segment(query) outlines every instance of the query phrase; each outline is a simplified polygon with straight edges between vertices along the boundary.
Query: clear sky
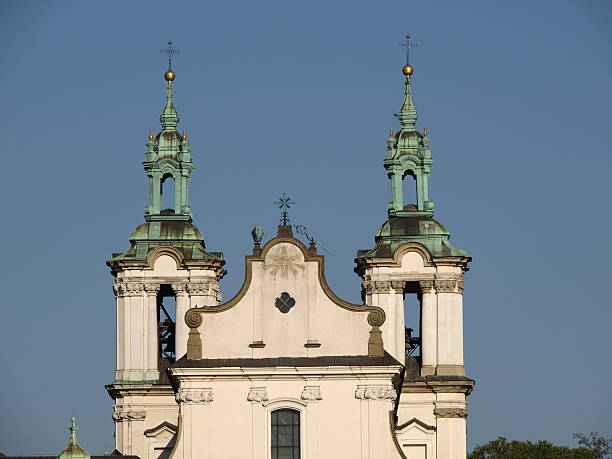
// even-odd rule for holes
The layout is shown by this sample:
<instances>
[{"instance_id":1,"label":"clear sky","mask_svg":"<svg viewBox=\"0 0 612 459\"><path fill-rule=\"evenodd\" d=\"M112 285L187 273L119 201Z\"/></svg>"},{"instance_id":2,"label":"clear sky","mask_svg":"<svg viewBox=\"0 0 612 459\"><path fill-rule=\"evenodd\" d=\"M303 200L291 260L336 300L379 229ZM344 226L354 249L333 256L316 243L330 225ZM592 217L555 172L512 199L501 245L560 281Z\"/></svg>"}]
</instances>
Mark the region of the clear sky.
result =
<instances>
[{"instance_id":1,"label":"clear sky","mask_svg":"<svg viewBox=\"0 0 612 459\"><path fill-rule=\"evenodd\" d=\"M434 161L429 195L436 203L436 218L450 229L454 246L467 249L474 258L465 289L465 357L468 374L478 382L470 401L469 446L499 436L573 444L571 433L597 431L612 437L611 294L610 189L611 145L612 1L547 0L535 1L263 1L186 2L128 1L4 1L0 3L0 133L2 137L2 329L0 345L0 452L56 455L67 442L69 417L78 416L81 444L93 454L113 450L112 402L103 387L113 379L115 348L113 280L104 261L128 247L128 234L143 218L147 183L141 166L148 129L158 130L164 99L164 57L159 51L170 38L182 52L176 58L175 104L189 135L196 167L191 186L191 205L209 250L225 252L228 274L221 285L226 300L239 289L243 276L243 257L251 250L250 228L261 223L268 238L274 234L279 212L272 204L283 191L297 202L291 214L294 224L304 224L336 255L327 257L327 277L333 289L346 300L359 301L360 282L352 270L357 249L372 248L374 232L384 221L391 188L382 165L389 128L399 126L392 114L401 106L403 51L398 45L407 30L415 37L413 91L421 128L428 127Z\"/></svg>"}]
</instances>

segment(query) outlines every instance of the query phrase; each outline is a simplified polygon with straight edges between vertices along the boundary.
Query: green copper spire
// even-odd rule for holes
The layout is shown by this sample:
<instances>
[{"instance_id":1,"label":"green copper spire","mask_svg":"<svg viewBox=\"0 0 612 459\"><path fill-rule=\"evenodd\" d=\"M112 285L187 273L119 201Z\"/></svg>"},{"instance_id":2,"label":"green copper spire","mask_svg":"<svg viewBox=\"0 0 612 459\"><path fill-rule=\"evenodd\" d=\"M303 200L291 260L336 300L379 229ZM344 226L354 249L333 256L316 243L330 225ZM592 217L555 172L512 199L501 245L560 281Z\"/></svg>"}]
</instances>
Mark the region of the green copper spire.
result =
<instances>
[{"instance_id":1,"label":"green copper spire","mask_svg":"<svg viewBox=\"0 0 612 459\"><path fill-rule=\"evenodd\" d=\"M411 82L411 76L414 71L413 67L409 65L405 65L403 71L405 78L405 85L404 100L399 112L396 114L402 126L401 130L409 130L414 131L418 115L412 99Z\"/></svg>"},{"instance_id":2,"label":"green copper spire","mask_svg":"<svg viewBox=\"0 0 612 459\"><path fill-rule=\"evenodd\" d=\"M167 82L166 95L166 103L160 117L162 129L155 137L150 133L143 164L149 180L149 202L145 209L145 219L149 221L170 220L180 220L191 221L191 210L188 203L188 186L194 167L190 156L191 151L186 133L179 134L177 127L179 120L178 114L174 105L173 82L175 78L174 70L168 69L163 76ZM168 191L170 181L174 181L174 194L166 199L174 204L170 209L163 209L163 197Z\"/></svg>"},{"instance_id":3,"label":"green copper spire","mask_svg":"<svg viewBox=\"0 0 612 459\"><path fill-rule=\"evenodd\" d=\"M175 130L179 121L178 114L174 106L173 101L173 88L174 72L170 70L165 73L167 81L166 100L166 104L160 116L160 121L164 131L167 132ZM168 74L171 74L171 79L168 78Z\"/></svg>"},{"instance_id":4,"label":"green copper spire","mask_svg":"<svg viewBox=\"0 0 612 459\"><path fill-rule=\"evenodd\" d=\"M387 151L384 166L391 181L392 200L388 205L388 216L393 217L433 216L434 203L428 200L428 178L433 161L429 147L429 141L426 135L426 130L422 133L418 132L415 127L418 115L412 99L411 78L415 69L410 65L405 65L402 70L405 77L405 87L403 104L396 115L400 122L401 128L395 135L391 135L387 141ZM412 204L405 202L403 181L408 177L414 179L416 187L414 198L416 202Z\"/></svg>"},{"instance_id":5,"label":"green copper spire","mask_svg":"<svg viewBox=\"0 0 612 459\"><path fill-rule=\"evenodd\" d=\"M90 455L85 451L81 448L77 441L76 432L77 428L76 423L76 417L71 418L70 434L68 446L58 455L58 459L90 459Z\"/></svg>"}]
</instances>

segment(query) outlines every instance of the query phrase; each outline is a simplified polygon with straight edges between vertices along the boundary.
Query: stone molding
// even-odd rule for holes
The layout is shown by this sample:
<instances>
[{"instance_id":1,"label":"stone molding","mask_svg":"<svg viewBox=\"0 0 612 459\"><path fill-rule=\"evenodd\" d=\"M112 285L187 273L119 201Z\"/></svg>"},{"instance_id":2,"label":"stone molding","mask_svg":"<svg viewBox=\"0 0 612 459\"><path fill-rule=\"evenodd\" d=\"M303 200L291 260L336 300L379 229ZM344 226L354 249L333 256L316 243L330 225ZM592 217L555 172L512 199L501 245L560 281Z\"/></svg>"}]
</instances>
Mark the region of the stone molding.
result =
<instances>
[{"instance_id":1,"label":"stone molding","mask_svg":"<svg viewBox=\"0 0 612 459\"><path fill-rule=\"evenodd\" d=\"M211 403L214 399L214 395L212 389L208 388L204 389L180 389L176 396L176 402L183 404L200 404Z\"/></svg>"},{"instance_id":2,"label":"stone molding","mask_svg":"<svg viewBox=\"0 0 612 459\"><path fill-rule=\"evenodd\" d=\"M365 400L367 399L372 400L395 400L397 397L397 392L393 386L379 385L358 385L355 394L356 399Z\"/></svg>"},{"instance_id":3,"label":"stone molding","mask_svg":"<svg viewBox=\"0 0 612 459\"><path fill-rule=\"evenodd\" d=\"M112 417L115 422L130 421L143 421L146 417L146 411L132 410L118 410L112 413Z\"/></svg>"},{"instance_id":4,"label":"stone molding","mask_svg":"<svg viewBox=\"0 0 612 459\"><path fill-rule=\"evenodd\" d=\"M252 387L249 392L247 396L247 401L256 403L260 403L268 401L268 396L266 387Z\"/></svg>"},{"instance_id":5,"label":"stone molding","mask_svg":"<svg viewBox=\"0 0 612 459\"><path fill-rule=\"evenodd\" d=\"M466 408L434 408L434 415L438 418L465 418L468 416L468 412Z\"/></svg>"},{"instance_id":6,"label":"stone molding","mask_svg":"<svg viewBox=\"0 0 612 459\"><path fill-rule=\"evenodd\" d=\"M300 399L307 401L317 401L322 400L322 395L320 386L305 386L301 394Z\"/></svg>"}]
</instances>

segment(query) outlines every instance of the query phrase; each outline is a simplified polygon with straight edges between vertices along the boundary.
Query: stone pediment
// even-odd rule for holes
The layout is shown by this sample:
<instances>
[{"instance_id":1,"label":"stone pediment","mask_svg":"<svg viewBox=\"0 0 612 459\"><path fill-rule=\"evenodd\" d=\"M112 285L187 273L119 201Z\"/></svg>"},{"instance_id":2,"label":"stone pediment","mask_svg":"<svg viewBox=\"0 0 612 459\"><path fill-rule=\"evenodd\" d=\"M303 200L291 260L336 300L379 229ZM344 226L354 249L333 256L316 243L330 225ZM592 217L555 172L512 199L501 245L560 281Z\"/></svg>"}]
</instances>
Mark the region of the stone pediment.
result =
<instances>
[{"instance_id":1,"label":"stone pediment","mask_svg":"<svg viewBox=\"0 0 612 459\"><path fill-rule=\"evenodd\" d=\"M346 302L335 295L325 280L324 269L324 257L307 248L298 240L292 237L278 237L271 240L262 248L255 247L253 255L246 257L244 282L238 293L230 300L217 306L194 308L187 312L186 321L192 331L188 348L188 358L269 357L302 357L328 355L383 355L379 326L384 322L384 311L380 308Z\"/></svg>"}]
</instances>

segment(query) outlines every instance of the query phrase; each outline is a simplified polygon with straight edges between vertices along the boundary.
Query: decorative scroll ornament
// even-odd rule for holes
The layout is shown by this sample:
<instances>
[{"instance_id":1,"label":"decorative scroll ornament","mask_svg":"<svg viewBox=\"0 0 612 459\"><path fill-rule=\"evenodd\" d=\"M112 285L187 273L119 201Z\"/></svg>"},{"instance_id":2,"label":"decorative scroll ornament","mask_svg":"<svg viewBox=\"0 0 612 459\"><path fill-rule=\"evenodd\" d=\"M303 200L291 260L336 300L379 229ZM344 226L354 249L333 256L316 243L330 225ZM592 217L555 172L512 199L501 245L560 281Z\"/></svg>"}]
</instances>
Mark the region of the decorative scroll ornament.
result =
<instances>
[{"instance_id":1,"label":"decorative scroll ornament","mask_svg":"<svg viewBox=\"0 0 612 459\"><path fill-rule=\"evenodd\" d=\"M275 307L277 307L281 313L288 313L291 308L295 306L295 299L290 296L288 292L282 292L280 296L276 298L275 303Z\"/></svg>"},{"instance_id":2,"label":"decorative scroll ornament","mask_svg":"<svg viewBox=\"0 0 612 459\"><path fill-rule=\"evenodd\" d=\"M299 255L288 255L286 246L280 246L280 255L269 255L268 258L273 261L265 263L264 270L271 269L272 276L275 276L280 273L281 277L287 278L289 273L296 274L298 273L298 269L303 270L305 266L294 262L302 257Z\"/></svg>"},{"instance_id":3,"label":"decorative scroll ornament","mask_svg":"<svg viewBox=\"0 0 612 459\"><path fill-rule=\"evenodd\" d=\"M397 397L397 392L393 386L385 386L363 385L359 385L356 390L355 395L356 399L367 400L395 400Z\"/></svg>"},{"instance_id":4,"label":"decorative scroll ornament","mask_svg":"<svg viewBox=\"0 0 612 459\"><path fill-rule=\"evenodd\" d=\"M146 417L146 411L124 410L118 410L113 413L112 416L115 422L130 421L143 421Z\"/></svg>"},{"instance_id":5,"label":"decorative scroll ornament","mask_svg":"<svg viewBox=\"0 0 612 459\"><path fill-rule=\"evenodd\" d=\"M317 401L322 400L322 395L320 386L305 386L301 394L301 399L307 401Z\"/></svg>"},{"instance_id":6,"label":"decorative scroll ornament","mask_svg":"<svg viewBox=\"0 0 612 459\"><path fill-rule=\"evenodd\" d=\"M267 389L263 387L252 387L249 392L247 396L247 401L251 402L260 403L267 401L268 399Z\"/></svg>"},{"instance_id":7,"label":"decorative scroll ornament","mask_svg":"<svg viewBox=\"0 0 612 459\"><path fill-rule=\"evenodd\" d=\"M215 399L211 388L204 389L180 389L176 396L177 403L188 404L199 404L210 403Z\"/></svg>"},{"instance_id":8,"label":"decorative scroll ornament","mask_svg":"<svg viewBox=\"0 0 612 459\"><path fill-rule=\"evenodd\" d=\"M468 412L466 408L434 408L434 415L439 418L465 418L468 416Z\"/></svg>"}]
</instances>

